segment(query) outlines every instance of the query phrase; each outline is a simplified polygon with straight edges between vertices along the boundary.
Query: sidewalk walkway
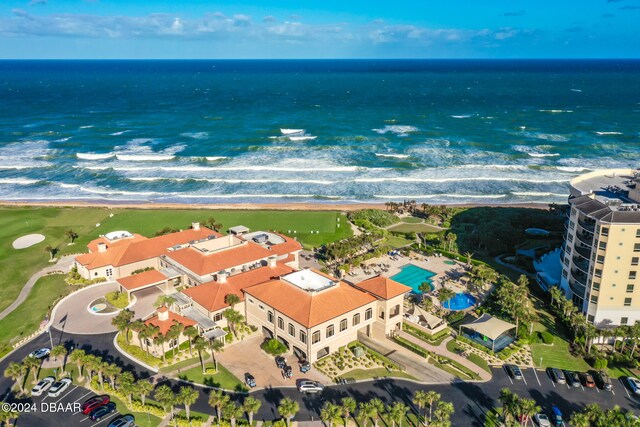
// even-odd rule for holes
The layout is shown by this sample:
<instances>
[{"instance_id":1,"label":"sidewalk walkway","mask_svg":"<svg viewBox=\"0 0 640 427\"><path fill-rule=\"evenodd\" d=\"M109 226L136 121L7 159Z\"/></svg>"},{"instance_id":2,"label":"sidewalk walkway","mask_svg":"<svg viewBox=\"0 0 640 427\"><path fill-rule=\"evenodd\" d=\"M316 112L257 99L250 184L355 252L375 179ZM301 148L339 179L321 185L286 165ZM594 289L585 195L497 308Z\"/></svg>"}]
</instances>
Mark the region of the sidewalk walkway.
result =
<instances>
[{"instance_id":1,"label":"sidewalk walkway","mask_svg":"<svg viewBox=\"0 0 640 427\"><path fill-rule=\"evenodd\" d=\"M404 367L406 373L414 377L419 381L427 383L450 383L454 380L454 376L431 365L423 358L392 341L387 339L383 340L375 340L359 334L358 340L364 344Z\"/></svg>"},{"instance_id":2,"label":"sidewalk walkway","mask_svg":"<svg viewBox=\"0 0 640 427\"><path fill-rule=\"evenodd\" d=\"M437 346L432 345L404 331L400 331L397 335L425 349L435 353L449 358L468 368L479 375L482 381L487 381L491 379L491 374L486 371L466 358L458 354L452 352L447 349L446 344L454 338L451 337L444 340Z\"/></svg>"}]
</instances>

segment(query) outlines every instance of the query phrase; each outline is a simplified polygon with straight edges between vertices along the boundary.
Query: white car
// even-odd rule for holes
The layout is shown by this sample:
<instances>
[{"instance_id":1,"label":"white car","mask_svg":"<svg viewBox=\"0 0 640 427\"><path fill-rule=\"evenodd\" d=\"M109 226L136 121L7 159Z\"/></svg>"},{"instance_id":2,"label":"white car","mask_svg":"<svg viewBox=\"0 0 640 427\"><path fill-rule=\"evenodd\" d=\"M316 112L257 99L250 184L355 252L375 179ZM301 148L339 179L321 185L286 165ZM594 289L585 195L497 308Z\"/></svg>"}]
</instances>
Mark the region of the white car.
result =
<instances>
[{"instance_id":1,"label":"white car","mask_svg":"<svg viewBox=\"0 0 640 427\"><path fill-rule=\"evenodd\" d=\"M72 383L72 380L69 378L65 378L53 384L49 390L48 395L50 397L57 397L61 395Z\"/></svg>"},{"instance_id":2,"label":"white car","mask_svg":"<svg viewBox=\"0 0 640 427\"><path fill-rule=\"evenodd\" d=\"M540 427L551 427L551 423L547 415L543 413L538 413L534 415L534 420L536 425Z\"/></svg>"},{"instance_id":3,"label":"white car","mask_svg":"<svg viewBox=\"0 0 640 427\"><path fill-rule=\"evenodd\" d=\"M638 378L632 377L627 377L627 382L630 388L633 392L635 394L640 394L640 381Z\"/></svg>"},{"instance_id":4,"label":"white car","mask_svg":"<svg viewBox=\"0 0 640 427\"><path fill-rule=\"evenodd\" d=\"M318 393L323 391L324 387L322 384L316 381L304 380L305 381L301 381L298 385L298 390L303 393Z\"/></svg>"},{"instance_id":5,"label":"white car","mask_svg":"<svg viewBox=\"0 0 640 427\"><path fill-rule=\"evenodd\" d=\"M50 352L50 348L41 348L39 349L34 351L29 354L29 357L40 359L44 358L49 356Z\"/></svg>"},{"instance_id":6,"label":"white car","mask_svg":"<svg viewBox=\"0 0 640 427\"><path fill-rule=\"evenodd\" d=\"M48 390L55 381L54 377L49 376L42 379L32 388L31 392L32 396L40 396L47 390Z\"/></svg>"}]
</instances>

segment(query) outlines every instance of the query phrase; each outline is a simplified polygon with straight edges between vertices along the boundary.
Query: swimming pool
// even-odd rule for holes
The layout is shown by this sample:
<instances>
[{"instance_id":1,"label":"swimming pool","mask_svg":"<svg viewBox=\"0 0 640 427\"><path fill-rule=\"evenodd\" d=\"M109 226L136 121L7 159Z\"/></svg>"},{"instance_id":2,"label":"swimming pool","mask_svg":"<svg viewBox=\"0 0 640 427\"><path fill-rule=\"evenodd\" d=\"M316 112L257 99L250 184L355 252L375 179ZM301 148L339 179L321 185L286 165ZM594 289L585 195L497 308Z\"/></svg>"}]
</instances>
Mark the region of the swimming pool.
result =
<instances>
[{"instance_id":1,"label":"swimming pool","mask_svg":"<svg viewBox=\"0 0 640 427\"><path fill-rule=\"evenodd\" d=\"M475 297L470 294L466 293L457 293L454 297L448 300L443 303L444 308L454 311L458 311L466 309L472 306L476 303Z\"/></svg>"},{"instance_id":2,"label":"swimming pool","mask_svg":"<svg viewBox=\"0 0 640 427\"><path fill-rule=\"evenodd\" d=\"M408 264L400 268L401 271L395 275L391 277L391 279L408 286L412 288L414 293L419 294L423 294L419 289L423 282L428 282L433 290L434 287L430 278L436 275L435 273L412 264Z\"/></svg>"}]
</instances>

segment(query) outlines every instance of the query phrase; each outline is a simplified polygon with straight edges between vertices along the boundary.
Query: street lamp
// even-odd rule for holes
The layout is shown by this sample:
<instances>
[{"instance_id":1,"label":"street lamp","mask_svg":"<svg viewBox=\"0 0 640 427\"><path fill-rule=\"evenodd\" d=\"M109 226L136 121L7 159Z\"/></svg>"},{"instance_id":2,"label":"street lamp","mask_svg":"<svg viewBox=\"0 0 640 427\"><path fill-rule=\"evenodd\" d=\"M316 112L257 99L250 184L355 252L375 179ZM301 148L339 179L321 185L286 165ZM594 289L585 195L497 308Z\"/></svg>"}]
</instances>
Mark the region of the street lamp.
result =
<instances>
[{"instance_id":1,"label":"street lamp","mask_svg":"<svg viewBox=\"0 0 640 427\"><path fill-rule=\"evenodd\" d=\"M53 349L53 344L51 332L50 328L49 328L45 331L49 334L50 342L51 349Z\"/></svg>"}]
</instances>

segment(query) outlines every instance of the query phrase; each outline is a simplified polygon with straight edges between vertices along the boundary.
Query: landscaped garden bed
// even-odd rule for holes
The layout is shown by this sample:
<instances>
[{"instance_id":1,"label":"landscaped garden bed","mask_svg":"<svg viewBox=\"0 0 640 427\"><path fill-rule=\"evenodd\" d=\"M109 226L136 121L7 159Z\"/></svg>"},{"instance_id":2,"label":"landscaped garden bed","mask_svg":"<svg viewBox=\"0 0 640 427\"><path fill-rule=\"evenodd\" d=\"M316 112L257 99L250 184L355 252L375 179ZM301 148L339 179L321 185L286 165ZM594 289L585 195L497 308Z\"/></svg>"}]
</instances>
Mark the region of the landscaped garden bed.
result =
<instances>
[{"instance_id":1,"label":"landscaped garden bed","mask_svg":"<svg viewBox=\"0 0 640 427\"><path fill-rule=\"evenodd\" d=\"M408 377L396 363L372 349L357 341L355 341L333 353L318 361L314 365L320 372L333 379L353 377L357 379L389 376ZM387 375L382 375L382 371L386 371Z\"/></svg>"}]
</instances>

